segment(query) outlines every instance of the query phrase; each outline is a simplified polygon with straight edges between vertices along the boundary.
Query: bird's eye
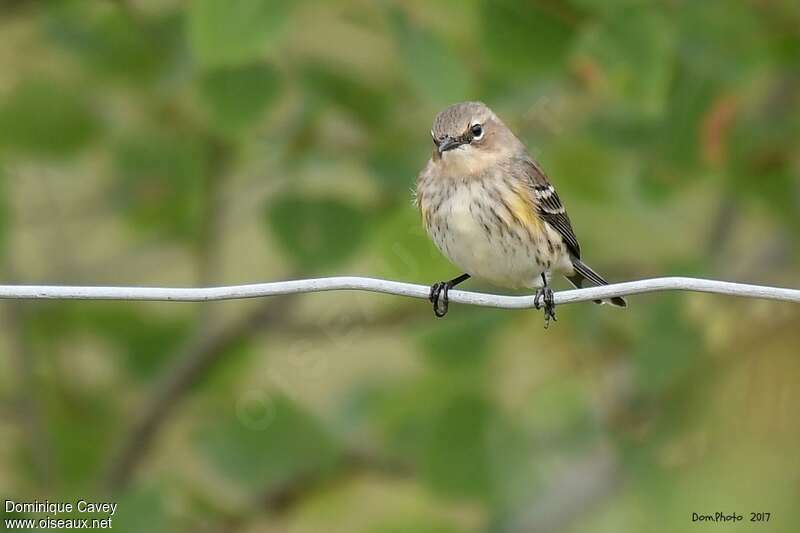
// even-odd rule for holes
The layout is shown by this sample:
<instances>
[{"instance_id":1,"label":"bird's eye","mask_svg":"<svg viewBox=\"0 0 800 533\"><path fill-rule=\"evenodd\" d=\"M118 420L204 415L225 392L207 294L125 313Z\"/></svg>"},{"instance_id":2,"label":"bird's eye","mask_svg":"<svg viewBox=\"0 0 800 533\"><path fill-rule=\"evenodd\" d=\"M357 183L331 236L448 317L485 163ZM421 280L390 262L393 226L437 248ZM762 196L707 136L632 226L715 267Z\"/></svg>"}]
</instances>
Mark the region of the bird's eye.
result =
<instances>
[{"instance_id":1,"label":"bird's eye","mask_svg":"<svg viewBox=\"0 0 800 533\"><path fill-rule=\"evenodd\" d=\"M470 129L473 139L478 140L482 137L484 132L483 128L481 124L474 124Z\"/></svg>"}]
</instances>

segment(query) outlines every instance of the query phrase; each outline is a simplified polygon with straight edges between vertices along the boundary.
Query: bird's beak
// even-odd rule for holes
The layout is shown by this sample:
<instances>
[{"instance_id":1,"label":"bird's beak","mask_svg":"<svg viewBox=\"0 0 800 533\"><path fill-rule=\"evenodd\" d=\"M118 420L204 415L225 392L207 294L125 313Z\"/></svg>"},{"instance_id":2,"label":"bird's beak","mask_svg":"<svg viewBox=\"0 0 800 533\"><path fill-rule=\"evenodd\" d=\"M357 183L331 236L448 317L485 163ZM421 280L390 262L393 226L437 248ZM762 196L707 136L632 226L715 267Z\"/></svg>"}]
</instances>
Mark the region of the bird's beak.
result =
<instances>
[{"instance_id":1,"label":"bird's beak","mask_svg":"<svg viewBox=\"0 0 800 533\"><path fill-rule=\"evenodd\" d=\"M443 154L446 151L456 148L464 143L458 140L448 136L441 140L441 141L438 145L438 150L439 154Z\"/></svg>"}]
</instances>

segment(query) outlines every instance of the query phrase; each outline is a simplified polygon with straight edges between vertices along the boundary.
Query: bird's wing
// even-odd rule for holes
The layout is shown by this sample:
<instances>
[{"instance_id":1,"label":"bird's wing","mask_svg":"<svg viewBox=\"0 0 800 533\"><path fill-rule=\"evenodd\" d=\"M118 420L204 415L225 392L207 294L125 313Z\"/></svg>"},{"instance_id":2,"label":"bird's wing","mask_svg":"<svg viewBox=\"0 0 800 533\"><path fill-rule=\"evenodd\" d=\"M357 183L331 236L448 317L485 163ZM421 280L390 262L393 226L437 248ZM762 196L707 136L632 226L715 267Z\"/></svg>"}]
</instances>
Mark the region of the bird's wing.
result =
<instances>
[{"instance_id":1,"label":"bird's wing","mask_svg":"<svg viewBox=\"0 0 800 533\"><path fill-rule=\"evenodd\" d=\"M572 255L580 259L580 247L569 218L563 205L555 189L537 163L531 159L526 158L523 163L529 182L536 210L538 216L560 234Z\"/></svg>"}]
</instances>

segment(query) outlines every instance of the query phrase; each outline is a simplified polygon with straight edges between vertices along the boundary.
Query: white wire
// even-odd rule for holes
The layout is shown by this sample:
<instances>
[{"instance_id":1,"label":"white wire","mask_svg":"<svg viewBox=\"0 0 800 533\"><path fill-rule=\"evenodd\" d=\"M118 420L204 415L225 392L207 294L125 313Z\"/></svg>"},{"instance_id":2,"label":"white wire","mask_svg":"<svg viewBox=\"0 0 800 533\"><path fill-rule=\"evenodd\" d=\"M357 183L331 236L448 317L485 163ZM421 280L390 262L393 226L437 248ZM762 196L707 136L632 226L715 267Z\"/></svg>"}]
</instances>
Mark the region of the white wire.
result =
<instances>
[{"instance_id":1,"label":"white wire","mask_svg":"<svg viewBox=\"0 0 800 533\"><path fill-rule=\"evenodd\" d=\"M330 277L323 278L204 288L124 287L36 285L0 285L0 299L47 299L167 301L199 302L263 297L289 294L344 290L359 290L425 299L429 296L429 286L365 277ZM603 286L561 291L554 294L555 304L573 303L613 297L664 291L687 291L711 293L753 298L800 302L800 290L684 277L665 277L619 283ZM534 308L534 296L509 296L454 290L449 291L450 302L490 307L515 309Z\"/></svg>"}]
</instances>

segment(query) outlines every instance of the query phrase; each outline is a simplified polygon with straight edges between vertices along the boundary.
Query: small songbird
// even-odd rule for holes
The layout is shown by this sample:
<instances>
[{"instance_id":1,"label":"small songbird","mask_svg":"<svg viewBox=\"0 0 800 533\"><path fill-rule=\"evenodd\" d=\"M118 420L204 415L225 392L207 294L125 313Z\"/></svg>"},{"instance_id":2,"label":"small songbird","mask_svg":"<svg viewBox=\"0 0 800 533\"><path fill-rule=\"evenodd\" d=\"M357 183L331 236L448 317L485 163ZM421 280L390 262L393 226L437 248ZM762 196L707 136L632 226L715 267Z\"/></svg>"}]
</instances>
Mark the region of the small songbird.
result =
<instances>
[{"instance_id":1,"label":"small songbird","mask_svg":"<svg viewBox=\"0 0 800 533\"><path fill-rule=\"evenodd\" d=\"M550 273L563 273L575 287L608 283L582 261L580 247L565 209L555 189L539 165L529 154L523 144L487 105L479 102L462 102L446 108L435 117L431 133L435 146L431 158L417 178L415 197L426 230L440 251L465 273L449 281L438 282L431 286L430 298L436 317L443 317L448 311L448 290L473 276L506 288L537 288L535 304L544 308L546 327L555 316L553 294L549 286ZM609 303L626 308L627 302L620 296L596 303Z\"/></svg>"}]
</instances>

